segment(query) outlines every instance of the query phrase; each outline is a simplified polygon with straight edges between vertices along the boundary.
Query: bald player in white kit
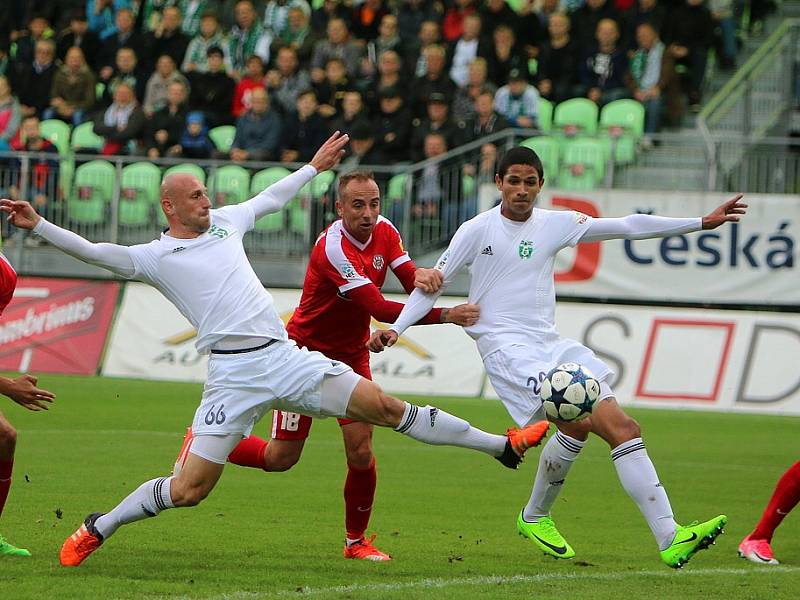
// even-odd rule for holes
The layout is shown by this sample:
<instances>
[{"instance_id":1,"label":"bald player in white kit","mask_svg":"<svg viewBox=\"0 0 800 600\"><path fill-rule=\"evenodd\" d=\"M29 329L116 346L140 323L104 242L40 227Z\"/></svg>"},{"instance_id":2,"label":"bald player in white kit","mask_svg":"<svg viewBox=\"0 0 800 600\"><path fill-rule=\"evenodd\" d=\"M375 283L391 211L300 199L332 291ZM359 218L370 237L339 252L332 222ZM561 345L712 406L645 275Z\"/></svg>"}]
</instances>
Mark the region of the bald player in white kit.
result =
<instances>
[{"instance_id":1,"label":"bald player in white kit","mask_svg":"<svg viewBox=\"0 0 800 600\"><path fill-rule=\"evenodd\" d=\"M555 422L559 430L543 448L531 498L517 518L518 531L545 553L558 558L571 558L576 553L557 530L549 514L569 470L591 432L603 438L611 447L611 456L622 485L642 512L657 542L663 562L672 567L681 567L694 553L712 543L728 519L723 515L693 526L681 527L675 522L669 500L645 448L638 424L621 410L607 381L614 372L581 343L560 337L555 327L554 257L562 249L583 242L661 237L715 228L725 223L736 221L747 211L737 195L704 218L671 218L639 214L620 218L594 218L572 211L553 211L533 207L545 178L540 158L528 147L511 148L500 162L495 182L503 197L500 205L462 224L436 265L446 286L463 266L470 267L469 303L480 306L479 321L464 330L475 340L489 378L512 418L521 426L546 418L538 392L544 375L557 365L568 362L585 365L601 383L601 394L590 418L577 422ZM415 289L394 325L389 330L373 332L369 345L374 352L393 344L406 328L428 312L442 290L433 284L428 293Z\"/></svg>"},{"instance_id":2,"label":"bald player in white kit","mask_svg":"<svg viewBox=\"0 0 800 600\"><path fill-rule=\"evenodd\" d=\"M107 514L93 513L63 544L59 558L63 566L77 566L122 525L152 517L166 509L196 505L208 495L220 477L229 453L267 412L277 409L319 417L346 417L388 427L428 444L451 445L478 450L496 458L504 465L515 469L527 448L539 443L549 427L546 421L521 429L510 429L505 436L486 433L470 426L468 422L433 407L418 407L384 394L377 385L355 374L349 366L327 359L323 354L300 349L289 339L269 293L261 284L245 255L242 239L260 217L282 209L317 173L334 167L340 160L349 137L336 132L322 145L310 163L243 203L212 210L206 189L197 178L182 173L167 176L161 186L161 205L170 228L158 239L146 244L129 247L106 243L95 244L40 217L27 202L0 200L0 208L15 226L32 230L51 244L76 258L108 269L122 277L144 281L161 291L198 330L196 346L199 353L210 353L207 381L191 427L195 435L182 468L176 476L156 478L144 483Z\"/></svg>"}]
</instances>

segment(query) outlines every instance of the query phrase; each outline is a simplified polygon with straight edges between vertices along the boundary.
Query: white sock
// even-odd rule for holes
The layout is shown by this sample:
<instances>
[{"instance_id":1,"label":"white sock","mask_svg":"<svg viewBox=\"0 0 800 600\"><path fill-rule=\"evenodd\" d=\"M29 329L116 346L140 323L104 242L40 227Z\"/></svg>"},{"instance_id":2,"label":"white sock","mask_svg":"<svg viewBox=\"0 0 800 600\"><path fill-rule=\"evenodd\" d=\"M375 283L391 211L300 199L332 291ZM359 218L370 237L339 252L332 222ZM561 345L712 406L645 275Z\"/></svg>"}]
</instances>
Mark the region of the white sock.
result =
<instances>
[{"instance_id":1,"label":"white sock","mask_svg":"<svg viewBox=\"0 0 800 600\"><path fill-rule=\"evenodd\" d=\"M637 505L652 531L660 550L666 549L673 541L677 527L666 491L660 482L658 476L640 437L621 444L612 450L611 455L622 486Z\"/></svg>"},{"instance_id":2,"label":"white sock","mask_svg":"<svg viewBox=\"0 0 800 600\"><path fill-rule=\"evenodd\" d=\"M434 445L450 445L478 450L495 457L499 456L503 453L507 441L507 437L488 433L473 427L466 421L434 407L430 406L419 407L405 402L405 410L400 423L395 430L419 441Z\"/></svg>"},{"instance_id":3,"label":"white sock","mask_svg":"<svg viewBox=\"0 0 800 600\"><path fill-rule=\"evenodd\" d=\"M113 534L120 526L147 518L154 517L163 510L175 507L170 495L171 483L174 477L164 477L151 480L143 484L128 496L110 512L98 518L95 522L95 528L102 535L104 540Z\"/></svg>"},{"instance_id":4,"label":"white sock","mask_svg":"<svg viewBox=\"0 0 800 600\"><path fill-rule=\"evenodd\" d=\"M536 522L540 517L548 516L553 505L561 489L567 474L587 441L579 441L559 431L547 442L541 453L533 489L529 500L523 511L523 519L528 522Z\"/></svg>"}]
</instances>

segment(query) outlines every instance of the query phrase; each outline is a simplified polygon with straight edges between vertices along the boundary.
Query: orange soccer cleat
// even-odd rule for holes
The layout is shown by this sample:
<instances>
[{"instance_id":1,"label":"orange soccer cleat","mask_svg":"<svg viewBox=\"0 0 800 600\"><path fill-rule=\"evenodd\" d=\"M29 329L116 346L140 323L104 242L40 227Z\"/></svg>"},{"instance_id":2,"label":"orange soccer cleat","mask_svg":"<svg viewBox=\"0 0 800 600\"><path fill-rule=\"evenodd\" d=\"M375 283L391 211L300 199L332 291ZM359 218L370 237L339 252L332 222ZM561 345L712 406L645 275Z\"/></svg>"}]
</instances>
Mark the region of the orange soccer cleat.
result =
<instances>
[{"instance_id":1,"label":"orange soccer cleat","mask_svg":"<svg viewBox=\"0 0 800 600\"><path fill-rule=\"evenodd\" d=\"M391 560L391 556L379 550L372 544L377 535L373 535L368 539L363 537L358 541L350 545L345 545L343 552L344 557L350 559L358 559L378 562Z\"/></svg>"},{"instance_id":2,"label":"orange soccer cleat","mask_svg":"<svg viewBox=\"0 0 800 600\"><path fill-rule=\"evenodd\" d=\"M526 451L531 447L539 445L542 440L546 435L549 428L549 421L543 420L526 426L522 428L511 428L507 430L507 442L504 451L500 456L496 457L503 465L509 468L516 469L521 462Z\"/></svg>"},{"instance_id":3,"label":"orange soccer cleat","mask_svg":"<svg viewBox=\"0 0 800 600\"><path fill-rule=\"evenodd\" d=\"M60 562L62 566L78 566L103 543L103 537L94 527L95 520L104 514L102 513L94 513L86 517L84 522L75 533L65 540L60 552Z\"/></svg>"}]
</instances>

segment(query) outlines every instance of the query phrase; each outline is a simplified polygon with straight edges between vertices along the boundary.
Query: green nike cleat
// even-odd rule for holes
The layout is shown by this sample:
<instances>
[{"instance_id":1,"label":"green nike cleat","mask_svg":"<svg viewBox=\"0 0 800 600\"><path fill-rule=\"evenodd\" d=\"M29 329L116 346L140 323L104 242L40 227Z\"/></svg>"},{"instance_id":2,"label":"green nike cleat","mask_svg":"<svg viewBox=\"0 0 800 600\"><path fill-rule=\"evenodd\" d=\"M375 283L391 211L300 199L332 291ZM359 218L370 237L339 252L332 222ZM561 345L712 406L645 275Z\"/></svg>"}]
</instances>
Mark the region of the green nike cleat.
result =
<instances>
[{"instance_id":1,"label":"green nike cleat","mask_svg":"<svg viewBox=\"0 0 800 600\"><path fill-rule=\"evenodd\" d=\"M0 535L0 556L4 555L13 556L23 556L28 557L32 554L27 550L22 548L18 548L10 544Z\"/></svg>"},{"instance_id":2,"label":"green nike cleat","mask_svg":"<svg viewBox=\"0 0 800 600\"><path fill-rule=\"evenodd\" d=\"M520 512L517 521L517 528L520 535L529 539L544 553L555 558L568 559L575 556L575 552L557 530L551 517L542 517L535 523L524 521L522 512Z\"/></svg>"},{"instance_id":3,"label":"green nike cleat","mask_svg":"<svg viewBox=\"0 0 800 600\"><path fill-rule=\"evenodd\" d=\"M680 568L689 561L695 553L706 548L715 543L715 539L722 533L728 519L726 515L721 515L700 524L696 522L688 526L678 526L675 537L671 545L660 553L661 557L665 564L673 568Z\"/></svg>"}]
</instances>

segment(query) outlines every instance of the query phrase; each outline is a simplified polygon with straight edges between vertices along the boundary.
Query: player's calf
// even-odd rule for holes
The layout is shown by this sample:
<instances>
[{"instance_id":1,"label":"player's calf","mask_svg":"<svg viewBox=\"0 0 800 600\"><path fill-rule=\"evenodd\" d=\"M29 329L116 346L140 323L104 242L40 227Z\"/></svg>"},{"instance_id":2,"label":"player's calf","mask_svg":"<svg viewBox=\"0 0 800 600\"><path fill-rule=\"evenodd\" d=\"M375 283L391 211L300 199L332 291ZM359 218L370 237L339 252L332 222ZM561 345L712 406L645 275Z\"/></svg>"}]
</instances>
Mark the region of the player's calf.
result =
<instances>
[{"instance_id":1,"label":"player's calf","mask_svg":"<svg viewBox=\"0 0 800 600\"><path fill-rule=\"evenodd\" d=\"M17 433L14 427L7 421L0 416L0 460L11 459L14 455L16 445Z\"/></svg>"}]
</instances>

